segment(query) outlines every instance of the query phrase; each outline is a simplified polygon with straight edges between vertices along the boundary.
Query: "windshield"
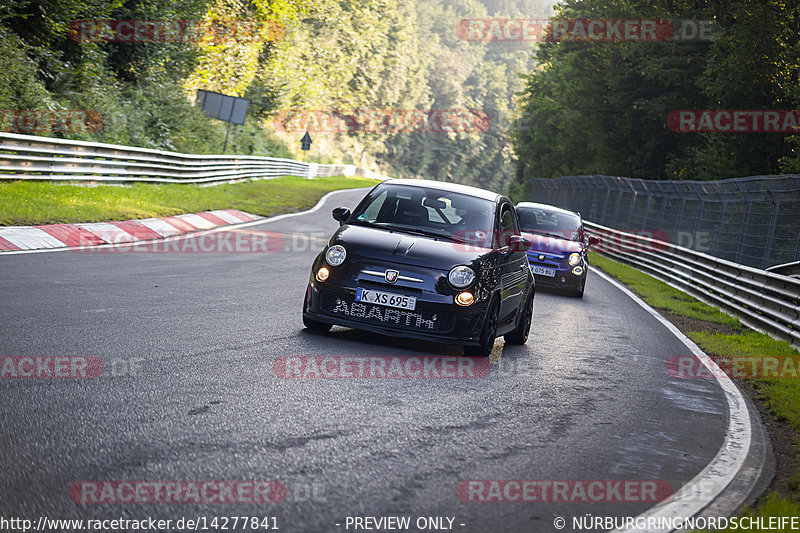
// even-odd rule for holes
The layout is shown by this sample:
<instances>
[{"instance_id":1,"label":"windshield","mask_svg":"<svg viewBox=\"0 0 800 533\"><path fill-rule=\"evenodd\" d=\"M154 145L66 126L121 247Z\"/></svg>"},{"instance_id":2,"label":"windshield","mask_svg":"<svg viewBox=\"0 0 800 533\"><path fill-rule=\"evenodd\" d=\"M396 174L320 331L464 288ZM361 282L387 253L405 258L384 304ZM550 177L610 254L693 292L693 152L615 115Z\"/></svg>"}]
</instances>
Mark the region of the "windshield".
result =
<instances>
[{"instance_id":1,"label":"windshield","mask_svg":"<svg viewBox=\"0 0 800 533\"><path fill-rule=\"evenodd\" d=\"M386 184L376 188L359 205L348 220L350 224L370 226L468 243L480 246L490 247L494 221L494 203L488 200L458 193L423 187Z\"/></svg>"},{"instance_id":2,"label":"windshield","mask_svg":"<svg viewBox=\"0 0 800 533\"><path fill-rule=\"evenodd\" d=\"M518 207L517 212L521 231L530 233L575 241L580 241L580 228L581 224L580 217L576 215L553 210L549 210L545 208L523 207Z\"/></svg>"}]
</instances>

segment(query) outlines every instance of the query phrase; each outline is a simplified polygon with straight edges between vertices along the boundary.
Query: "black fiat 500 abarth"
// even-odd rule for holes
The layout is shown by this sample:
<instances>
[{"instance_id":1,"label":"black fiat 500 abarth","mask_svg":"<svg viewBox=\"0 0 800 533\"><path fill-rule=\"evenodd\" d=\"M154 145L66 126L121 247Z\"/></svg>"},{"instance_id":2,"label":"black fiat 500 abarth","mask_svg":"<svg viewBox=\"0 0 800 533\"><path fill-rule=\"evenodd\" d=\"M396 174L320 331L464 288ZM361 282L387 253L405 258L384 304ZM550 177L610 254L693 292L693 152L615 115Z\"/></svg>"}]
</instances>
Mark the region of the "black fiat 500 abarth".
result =
<instances>
[{"instance_id":1,"label":"black fiat 500 abarth","mask_svg":"<svg viewBox=\"0 0 800 533\"><path fill-rule=\"evenodd\" d=\"M497 336L503 335L509 344L524 344L527 339L533 311L534 281L526 255L530 242L521 236L515 208L509 198L482 189L442 182L418 180L389 180L374 187L353 211L340 207L333 210L333 216L341 225L314 261L303 307L303 320L307 328L326 332L334 324L390 335L463 345L466 354L489 356Z\"/></svg>"}]
</instances>

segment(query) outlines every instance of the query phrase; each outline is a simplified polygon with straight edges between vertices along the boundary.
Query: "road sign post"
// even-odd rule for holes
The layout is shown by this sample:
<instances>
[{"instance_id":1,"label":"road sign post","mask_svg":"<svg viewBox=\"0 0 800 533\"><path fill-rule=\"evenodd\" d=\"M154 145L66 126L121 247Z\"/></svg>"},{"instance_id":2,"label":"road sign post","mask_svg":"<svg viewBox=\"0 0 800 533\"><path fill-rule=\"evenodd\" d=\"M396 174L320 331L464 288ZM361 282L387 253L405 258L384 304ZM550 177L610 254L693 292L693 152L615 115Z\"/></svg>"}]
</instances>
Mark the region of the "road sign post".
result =
<instances>
[{"instance_id":1,"label":"road sign post","mask_svg":"<svg viewBox=\"0 0 800 533\"><path fill-rule=\"evenodd\" d=\"M305 152L310 151L310 146L313 142L307 130L304 135L300 140L301 144L301 148L303 152L303 160L305 163Z\"/></svg>"}]
</instances>

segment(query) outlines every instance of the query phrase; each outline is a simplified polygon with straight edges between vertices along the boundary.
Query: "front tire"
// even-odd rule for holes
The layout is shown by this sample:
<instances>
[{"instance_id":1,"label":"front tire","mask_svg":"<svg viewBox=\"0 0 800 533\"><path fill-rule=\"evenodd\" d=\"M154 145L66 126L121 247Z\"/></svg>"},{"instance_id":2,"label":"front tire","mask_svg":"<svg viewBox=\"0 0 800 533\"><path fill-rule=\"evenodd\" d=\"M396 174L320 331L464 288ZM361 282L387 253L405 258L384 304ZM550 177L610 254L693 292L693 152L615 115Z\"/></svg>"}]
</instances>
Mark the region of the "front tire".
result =
<instances>
[{"instance_id":1,"label":"front tire","mask_svg":"<svg viewBox=\"0 0 800 533\"><path fill-rule=\"evenodd\" d=\"M580 287L580 288L576 290L573 294L574 297L579 298L583 298L585 286L585 280L584 282Z\"/></svg>"},{"instance_id":2,"label":"front tire","mask_svg":"<svg viewBox=\"0 0 800 533\"><path fill-rule=\"evenodd\" d=\"M524 345L527 341L532 321L534 294L532 290L526 301L522 316L516 328L503 336L507 343L514 345Z\"/></svg>"},{"instance_id":3,"label":"front tire","mask_svg":"<svg viewBox=\"0 0 800 533\"><path fill-rule=\"evenodd\" d=\"M480 339L480 344L477 346L470 345L464 346L464 354L468 356L479 356L486 357L490 356L495 342L497 330L497 318L499 307L498 302L496 298L490 307L483 326Z\"/></svg>"},{"instance_id":4,"label":"front tire","mask_svg":"<svg viewBox=\"0 0 800 533\"><path fill-rule=\"evenodd\" d=\"M310 330L322 333L326 333L331 329L332 325L317 321L306 317L305 313L307 309L306 305L306 301L304 299L302 312L303 314L303 323L306 328Z\"/></svg>"},{"instance_id":5,"label":"front tire","mask_svg":"<svg viewBox=\"0 0 800 533\"><path fill-rule=\"evenodd\" d=\"M310 319L304 316L303 321L305 327L310 330L322 333L326 333L331 329L332 325Z\"/></svg>"}]
</instances>

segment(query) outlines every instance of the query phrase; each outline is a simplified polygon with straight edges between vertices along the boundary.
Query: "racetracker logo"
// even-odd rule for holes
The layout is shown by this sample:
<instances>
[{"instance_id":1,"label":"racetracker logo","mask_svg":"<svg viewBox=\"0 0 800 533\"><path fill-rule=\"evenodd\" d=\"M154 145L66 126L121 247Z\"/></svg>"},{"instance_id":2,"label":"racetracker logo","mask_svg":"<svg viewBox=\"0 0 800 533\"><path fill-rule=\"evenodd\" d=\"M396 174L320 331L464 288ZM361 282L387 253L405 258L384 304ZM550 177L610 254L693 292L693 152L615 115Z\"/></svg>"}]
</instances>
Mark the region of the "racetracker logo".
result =
<instances>
[{"instance_id":1,"label":"racetracker logo","mask_svg":"<svg viewBox=\"0 0 800 533\"><path fill-rule=\"evenodd\" d=\"M102 360L97 357L89 356L3 356L0 360L0 375L5 379L89 379L96 378L103 373L104 367Z\"/></svg>"},{"instance_id":2,"label":"racetracker logo","mask_svg":"<svg viewBox=\"0 0 800 533\"><path fill-rule=\"evenodd\" d=\"M710 358L716 363L718 368L710 369L696 356L677 356L669 359L666 364L666 372L671 377L681 379L715 379L725 376L734 379L798 379L800 375L800 356L737 356L727 357L715 356Z\"/></svg>"},{"instance_id":3,"label":"racetracker logo","mask_svg":"<svg viewBox=\"0 0 800 533\"><path fill-rule=\"evenodd\" d=\"M96 19L92 20L75 20L68 27L68 38L81 43L174 43L208 41L219 43L271 42L282 40L287 31L281 21L233 20L113 20Z\"/></svg>"},{"instance_id":4,"label":"racetracker logo","mask_svg":"<svg viewBox=\"0 0 800 533\"><path fill-rule=\"evenodd\" d=\"M466 379L484 378L490 373L490 361L486 358L481 358L446 356L405 356L383 357L309 356L281 356L273 362L273 372L278 378L293 379Z\"/></svg>"},{"instance_id":5,"label":"racetracker logo","mask_svg":"<svg viewBox=\"0 0 800 533\"><path fill-rule=\"evenodd\" d=\"M667 118L667 124L671 131L682 133L770 133L797 134L800 130L800 111L796 110L678 110L670 112Z\"/></svg>"},{"instance_id":6,"label":"racetracker logo","mask_svg":"<svg viewBox=\"0 0 800 533\"><path fill-rule=\"evenodd\" d=\"M650 19L461 19L456 26L456 33L460 39L472 42L649 42L680 41L709 41L713 39L712 25L710 21Z\"/></svg>"},{"instance_id":7,"label":"racetracker logo","mask_svg":"<svg viewBox=\"0 0 800 533\"><path fill-rule=\"evenodd\" d=\"M0 110L0 131L14 133L35 135L53 133L82 133L99 131L103 127L104 121L103 116L96 111L76 110Z\"/></svg>"},{"instance_id":8,"label":"racetracker logo","mask_svg":"<svg viewBox=\"0 0 800 533\"><path fill-rule=\"evenodd\" d=\"M271 123L277 131L297 133L305 132L358 134L365 133L404 134L411 133L471 133L486 132L490 126L491 120L487 112L471 109L425 110L383 109L355 109L351 110L331 109L320 109L316 110L285 110L278 112Z\"/></svg>"},{"instance_id":9,"label":"racetracker logo","mask_svg":"<svg viewBox=\"0 0 800 533\"><path fill-rule=\"evenodd\" d=\"M456 490L457 497L464 502L489 502L493 503L506 502L534 502L553 503L558 502L583 503L604 502L625 503L660 502L672 496L674 492L671 483L661 480L465 480L458 483Z\"/></svg>"},{"instance_id":10,"label":"racetracker logo","mask_svg":"<svg viewBox=\"0 0 800 533\"><path fill-rule=\"evenodd\" d=\"M282 483L275 481L81 481L70 484L69 496L72 501L81 504L123 504L160 503L173 504L196 503L278 503L286 499L287 489Z\"/></svg>"}]
</instances>

